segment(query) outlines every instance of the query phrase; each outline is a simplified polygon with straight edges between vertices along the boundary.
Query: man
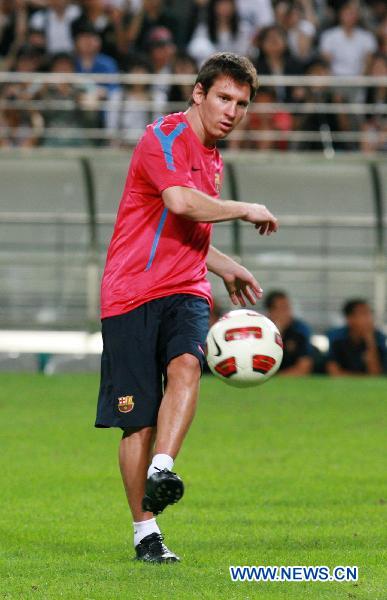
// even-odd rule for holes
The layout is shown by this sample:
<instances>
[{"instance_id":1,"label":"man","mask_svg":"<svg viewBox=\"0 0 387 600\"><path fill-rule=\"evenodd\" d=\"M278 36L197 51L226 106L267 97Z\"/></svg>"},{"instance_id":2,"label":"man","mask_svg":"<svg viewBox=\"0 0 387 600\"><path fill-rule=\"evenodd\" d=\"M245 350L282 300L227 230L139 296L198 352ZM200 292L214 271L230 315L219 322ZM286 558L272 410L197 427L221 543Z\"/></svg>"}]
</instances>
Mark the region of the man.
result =
<instances>
[{"instance_id":1,"label":"man","mask_svg":"<svg viewBox=\"0 0 387 600\"><path fill-rule=\"evenodd\" d=\"M73 31L88 23L92 25L98 33L101 40L101 52L117 61L120 59L119 52L117 47L121 33L122 9L117 7L109 6L105 0L82 0L81 5L82 11L79 17L73 22L72 29Z\"/></svg>"},{"instance_id":2,"label":"man","mask_svg":"<svg viewBox=\"0 0 387 600\"><path fill-rule=\"evenodd\" d=\"M164 544L155 518L166 506L180 500L184 490L182 480L171 470L194 415L204 354L203 349L208 328L209 309L212 304L210 285L206 278L207 269L221 277L234 304L245 306L247 300L253 303L263 294L259 284L246 269L210 245L211 223L239 219L253 223L261 235L277 231L277 221L264 205L218 200L222 175L222 162L216 146L217 141L225 138L243 118L258 86L256 71L248 59L231 54L218 54L208 59L198 75L188 110L161 118L147 128L133 154L108 255L102 283L102 330L104 344L101 381L96 427L121 427L123 431L119 454L121 472L134 522L134 542L137 558L148 562L170 562L180 560Z\"/></svg>"},{"instance_id":3,"label":"man","mask_svg":"<svg viewBox=\"0 0 387 600\"><path fill-rule=\"evenodd\" d=\"M276 324L281 334L283 341L283 358L279 373L282 375L300 376L310 374L313 368L313 349L310 342L311 334L310 328L302 321L294 317L290 301L286 293L282 291L271 291L265 299L265 305L268 317Z\"/></svg>"},{"instance_id":4,"label":"man","mask_svg":"<svg viewBox=\"0 0 387 600\"><path fill-rule=\"evenodd\" d=\"M367 302L362 299L350 299L343 307L343 312L347 323L345 327L335 329L328 333L330 346L327 363L327 373L332 376L355 375L380 375L387 372L387 356L386 339L383 333L375 329L372 312Z\"/></svg>"},{"instance_id":5,"label":"man","mask_svg":"<svg viewBox=\"0 0 387 600\"><path fill-rule=\"evenodd\" d=\"M171 32L166 27L156 27L151 30L147 39L148 43L147 48L153 74L171 74L173 70L173 65L176 53L176 49ZM165 108L171 86L165 83L161 84L159 83L151 86L151 94L158 112L161 113Z\"/></svg>"},{"instance_id":6,"label":"man","mask_svg":"<svg viewBox=\"0 0 387 600\"><path fill-rule=\"evenodd\" d=\"M142 0L137 7L133 7L134 13L127 30L127 38L134 46L135 51L140 52L147 52L148 48L148 38L152 29L160 27L167 28L171 33L173 40L181 46L180 42L184 28L180 24L173 11L167 8L165 0Z\"/></svg>"},{"instance_id":7,"label":"man","mask_svg":"<svg viewBox=\"0 0 387 600\"><path fill-rule=\"evenodd\" d=\"M101 51L102 40L97 30L91 22L81 20L77 23L75 23L72 29L75 43L75 69L77 73L110 74L114 75L119 73L118 65L113 57L103 54ZM117 83L110 83L94 84L90 83L85 89L84 98L84 104L90 108L95 115L99 107L100 102L105 100L109 103L108 110L102 113L104 126L110 129L117 119L117 105L120 94L120 89ZM98 121L94 124L98 127Z\"/></svg>"},{"instance_id":8,"label":"man","mask_svg":"<svg viewBox=\"0 0 387 600\"><path fill-rule=\"evenodd\" d=\"M342 131L347 131L351 130L351 124L349 115L343 112L337 114L330 112L329 107L327 112L314 112L300 116L299 123L300 130L305 131L312 131L321 133L319 141L305 141L298 144L298 148L302 150L342 150L349 149L354 146L346 142L340 142L333 140L329 132ZM313 85L303 89L302 93L302 100L305 104L314 103L321 103L327 105L334 103L340 103L344 101L343 96L335 90L330 90L326 87L319 85ZM320 58L315 58L308 66L306 70L306 75L315 76L331 76L329 64L324 60ZM325 130L329 135L322 135Z\"/></svg>"},{"instance_id":9,"label":"man","mask_svg":"<svg viewBox=\"0 0 387 600\"><path fill-rule=\"evenodd\" d=\"M84 146L88 144L87 138L82 135L86 127L98 126L98 112L89 110L82 110L84 97L82 87L76 84L66 82L52 83L44 84L38 92L36 97L48 103L49 109L43 113L45 128L45 134L40 144L45 147L75 147ZM75 72L75 64L72 55L65 53L58 53L52 57L49 69L51 73L57 73L62 74L66 73L71 74ZM76 130L79 134L70 137L66 136L53 136L50 130L52 128L71 129ZM65 109L54 107L61 102L66 102L71 105Z\"/></svg>"},{"instance_id":10,"label":"man","mask_svg":"<svg viewBox=\"0 0 387 600\"><path fill-rule=\"evenodd\" d=\"M43 31L46 37L47 51L50 55L61 52L72 52L73 48L73 43L71 31L72 23L79 17L81 10L77 3L69 3L68 0L50 0L46 3L47 7L34 13L31 17L29 23L30 28L37 30Z\"/></svg>"},{"instance_id":11,"label":"man","mask_svg":"<svg viewBox=\"0 0 387 600\"><path fill-rule=\"evenodd\" d=\"M75 44L75 64L77 73L112 74L119 74L118 63L111 57L102 53L101 48L102 41L98 31L91 22L85 21L80 21L75 23L72 30ZM118 88L116 84L104 84L104 88L109 92L113 91Z\"/></svg>"},{"instance_id":12,"label":"man","mask_svg":"<svg viewBox=\"0 0 387 600\"><path fill-rule=\"evenodd\" d=\"M361 75L366 72L372 53L376 51L377 46L375 36L368 31L358 26L360 16L359 9L359 4L357 0L346 0L341 5L338 11L338 16L339 24L335 27L327 29L322 33L320 40L320 52L325 60L329 63L333 75L341 76L352 76Z\"/></svg>"},{"instance_id":13,"label":"man","mask_svg":"<svg viewBox=\"0 0 387 600\"><path fill-rule=\"evenodd\" d=\"M243 25L243 29L247 31L247 35L251 43L253 43L254 38L261 29L275 23L275 16L271 0L237 0L237 6L241 21Z\"/></svg>"}]
</instances>

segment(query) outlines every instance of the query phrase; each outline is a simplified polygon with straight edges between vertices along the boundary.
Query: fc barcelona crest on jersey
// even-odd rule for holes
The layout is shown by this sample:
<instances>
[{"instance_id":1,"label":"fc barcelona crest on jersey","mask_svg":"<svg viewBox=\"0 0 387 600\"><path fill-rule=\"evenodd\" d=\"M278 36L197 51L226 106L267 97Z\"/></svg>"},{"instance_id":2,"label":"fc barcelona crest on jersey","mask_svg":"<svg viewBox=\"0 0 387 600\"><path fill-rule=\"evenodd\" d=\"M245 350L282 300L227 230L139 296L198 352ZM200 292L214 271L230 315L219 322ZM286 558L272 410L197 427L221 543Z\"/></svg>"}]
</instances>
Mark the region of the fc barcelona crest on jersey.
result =
<instances>
[{"instance_id":1,"label":"fc barcelona crest on jersey","mask_svg":"<svg viewBox=\"0 0 387 600\"><path fill-rule=\"evenodd\" d=\"M134 403L133 396L125 396L123 397L119 397L118 400L118 408L119 412L123 413L127 413L132 411L134 407Z\"/></svg>"},{"instance_id":2,"label":"fc barcelona crest on jersey","mask_svg":"<svg viewBox=\"0 0 387 600\"><path fill-rule=\"evenodd\" d=\"M220 173L215 173L215 182L214 180L216 192L219 194L220 193L221 183Z\"/></svg>"}]
</instances>

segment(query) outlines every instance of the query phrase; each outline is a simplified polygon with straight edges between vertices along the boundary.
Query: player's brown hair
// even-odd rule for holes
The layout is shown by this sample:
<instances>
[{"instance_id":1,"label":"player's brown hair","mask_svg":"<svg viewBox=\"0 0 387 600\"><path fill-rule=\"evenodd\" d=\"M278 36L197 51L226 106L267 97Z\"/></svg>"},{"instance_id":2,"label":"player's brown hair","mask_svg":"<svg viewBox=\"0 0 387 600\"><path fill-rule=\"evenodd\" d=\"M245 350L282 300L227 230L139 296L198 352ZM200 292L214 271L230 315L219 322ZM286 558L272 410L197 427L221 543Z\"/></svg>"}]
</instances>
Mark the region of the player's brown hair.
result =
<instances>
[{"instance_id":1,"label":"player's brown hair","mask_svg":"<svg viewBox=\"0 0 387 600\"><path fill-rule=\"evenodd\" d=\"M222 75L228 76L238 83L242 84L247 83L250 87L250 102L254 99L259 86L258 78L256 70L250 60L246 57L227 52L213 54L202 66L196 78L195 85L199 83L201 84L205 94L207 94L217 78ZM192 96L189 101L189 105L193 104Z\"/></svg>"}]
</instances>

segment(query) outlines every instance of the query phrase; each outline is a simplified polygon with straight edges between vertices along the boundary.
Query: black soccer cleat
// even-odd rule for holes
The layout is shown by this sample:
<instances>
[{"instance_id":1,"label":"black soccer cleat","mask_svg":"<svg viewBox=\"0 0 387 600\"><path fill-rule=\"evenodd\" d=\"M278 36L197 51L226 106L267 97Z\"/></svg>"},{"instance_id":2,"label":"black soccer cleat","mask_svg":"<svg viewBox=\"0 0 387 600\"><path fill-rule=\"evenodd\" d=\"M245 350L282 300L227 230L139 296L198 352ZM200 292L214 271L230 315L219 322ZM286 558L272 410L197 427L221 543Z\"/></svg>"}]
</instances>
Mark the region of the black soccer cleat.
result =
<instances>
[{"instance_id":1,"label":"black soccer cleat","mask_svg":"<svg viewBox=\"0 0 387 600\"><path fill-rule=\"evenodd\" d=\"M163 542L163 537L161 534L154 532L141 540L139 544L135 547L136 555L136 559L144 562L155 563L162 563L179 562L181 559L168 549Z\"/></svg>"},{"instance_id":2,"label":"black soccer cleat","mask_svg":"<svg viewBox=\"0 0 387 600\"><path fill-rule=\"evenodd\" d=\"M147 479L144 497L142 501L142 510L151 512L155 515L160 514L169 504L173 504L177 502L182 498L184 491L184 485L181 479L177 474L172 472L167 469L157 471Z\"/></svg>"}]
</instances>

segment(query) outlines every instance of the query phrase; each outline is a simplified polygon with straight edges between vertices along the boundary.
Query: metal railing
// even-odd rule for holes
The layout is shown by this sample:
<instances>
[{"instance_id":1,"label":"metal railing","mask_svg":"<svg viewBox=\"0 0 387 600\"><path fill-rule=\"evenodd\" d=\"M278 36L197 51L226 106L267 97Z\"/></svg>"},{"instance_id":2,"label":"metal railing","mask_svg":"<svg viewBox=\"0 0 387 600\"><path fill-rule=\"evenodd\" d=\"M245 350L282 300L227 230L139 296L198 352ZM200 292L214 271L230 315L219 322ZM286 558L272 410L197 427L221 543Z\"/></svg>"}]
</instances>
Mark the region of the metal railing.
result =
<instances>
[{"instance_id":1,"label":"metal railing","mask_svg":"<svg viewBox=\"0 0 387 600\"><path fill-rule=\"evenodd\" d=\"M0 72L0 84L29 85L28 98L0 98L0 111L16 110L46 115L51 111L72 111L76 109L85 114L95 112L112 116L111 121L119 121L118 115L143 111L150 122L158 115L185 109L187 104L152 99L126 102L125 97L118 94L132 84L149 86L153 89L158 86L181 85L192 85L196 77L189 75L165 74L161 75L141 74L71 74ZM322 146L328 157L334 155L333 144L348 145L352 149L368 138L369 132L360 130L359 122L365 115L384 118L387 112L387 103L364 103L353 97L368 88L387 87L387 77L363 76L352 77L316 76L260 76L260 85L274 89L279 87L332 89L351 92L352 99L347 102L323 102L316 97L316 101L252 103L249 109L250 113L258 115L273 115L285 112L294 117L313 114L328 115L344 115L352 119L351 128L347 130L333 130L327 123L313 131L304 131L296 124L276 130L272 127L255 129L250 125L248 131L238 128L231 133L228 139L233 143L281 142L299 149L299 144L312 143ZM102 126L68 127L45 126L44 119L36 127L35 135L52 143L56 139L70 142L75 138L83 143L119 144L124 143L134 144L143 131L134 127L128 132L121 126L110 126L108 117ZM92 104L82 101L35 98L40 86L61 84L68 83L85 89L91 84L98 86L113 86L116 92L104 99L94 99ZM376 131L381 149L387 144L387 131ZM0 137L7 138L11 129L3 124L0 128ZM14 139L20 139L25 135L25 131L13 131Z\"/></svg>"}]
</instances>

